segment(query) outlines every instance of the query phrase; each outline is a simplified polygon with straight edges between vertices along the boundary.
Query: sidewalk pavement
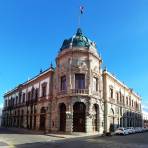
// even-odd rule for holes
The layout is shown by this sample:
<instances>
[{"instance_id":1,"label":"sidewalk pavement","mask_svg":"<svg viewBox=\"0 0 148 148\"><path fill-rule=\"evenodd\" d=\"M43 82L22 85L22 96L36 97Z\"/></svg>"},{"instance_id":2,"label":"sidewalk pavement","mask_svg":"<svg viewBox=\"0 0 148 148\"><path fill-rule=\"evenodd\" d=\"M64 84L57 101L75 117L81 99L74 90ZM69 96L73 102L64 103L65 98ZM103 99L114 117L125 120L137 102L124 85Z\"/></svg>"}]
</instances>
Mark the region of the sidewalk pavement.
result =
<instances>
[{"instance_id":1,"label":"sidewalk pavement","mask_svg":"<svg viewBox=\"0 0 148 148\"><path fill-rule=\"evenodd\" d=\"M79 138L88 137L93 137L91 136L96 137L103 135L99 133L83 133L79 132L67 133L58 132L54 133L51 133L45 134L52 137L64 138L67 139Z\"/></svg>"},{"instance_id":2,"label":"sidewalk pavement","mask_svg":"<svg viewBox=\"0 0 148 148\"><path fill-rule=\"evenodd\" d=\"M6 142L2 140L0 140L0 148L14 148L14 146L10 144L9 144Z\"/></svg>"},{"instance_id":3,"label":"sidewalk pavement","mask_svg":"<svg viewBox=\"0 0 148 148\"><path fill-rule=\"evenodd\" d=\"M22 128L18 128L12 127L14 128L8 128L11 132L23 134L29 134L38 135L42 135L54 137L66 139L76 138L85 137L90 137L92 136L95 137L103 135L98 132L92 133L73 132L73 133L57 132L49 132L39 131L33 130Z\"/></svg>"}]
</instances>

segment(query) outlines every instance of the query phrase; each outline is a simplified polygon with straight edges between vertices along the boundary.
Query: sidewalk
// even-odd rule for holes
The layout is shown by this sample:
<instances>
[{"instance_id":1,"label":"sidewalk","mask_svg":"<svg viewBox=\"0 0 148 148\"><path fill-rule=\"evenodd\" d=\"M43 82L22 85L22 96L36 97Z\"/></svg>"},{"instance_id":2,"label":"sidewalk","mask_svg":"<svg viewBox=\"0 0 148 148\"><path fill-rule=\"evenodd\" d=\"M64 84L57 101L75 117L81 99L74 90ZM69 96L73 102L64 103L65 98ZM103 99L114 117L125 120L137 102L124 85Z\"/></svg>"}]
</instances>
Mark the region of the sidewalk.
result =
<instances>
[{"instance_id":1,"label":"sidewalk","mask_svg":"<svg viewBox=\"0 0 148 148\"><path fill-rule=\"evenodd\" d=\"M44 135L44 131L40 131L28 129L22 128L8 127L10 128L5 128L12 132L16 133L17 135L17 133L22 134L33 134Z\"/></svg>"},{"instance_id":2,"label":"sidewalk","mask_svg":"<svg viewBox=\"0 0 148 148\"><path fill-rule=\"evenodd\" d=\"M59 132L55 133L51 133L45 134L52 137L64 138L67 139L79 138L88 137L93 137L91 136L96 137L101 136L101 134L99 133L84 133L78 132L68 133L64 133Z\"/></svg>"},{"instance_id":3,"label":"sidewalk","mask_svg":"<svg viewBox=\"0 0 148 148\"><path fill-rule=\"evenodd\" d=\"M13 132L17 134L17 133L22 134L29 134L38 135L42 135L54 137L66 139L76 138L85 137L89 137L94 136L92 137L96 136L94 137L98 136L101 136L101 134L97 132L95 133L87 133L75 132L71 133L57 132L53 132L49 133L51 132L46 133L43 131L29 130L31 129L18 128L12 127L14 128L7 128L12 132Z\"/></svg>"},{"instance_id":4,"label":"sidewalk","mask_svg":"<svg viewBox=\"0 0 148 148\"><path fill-rule=\"evenodd\" d=\"M3 141L3 140L0 139L0 148L14 148L14 146L9 144L8 143Z\"/></svg>"}]
</instances>

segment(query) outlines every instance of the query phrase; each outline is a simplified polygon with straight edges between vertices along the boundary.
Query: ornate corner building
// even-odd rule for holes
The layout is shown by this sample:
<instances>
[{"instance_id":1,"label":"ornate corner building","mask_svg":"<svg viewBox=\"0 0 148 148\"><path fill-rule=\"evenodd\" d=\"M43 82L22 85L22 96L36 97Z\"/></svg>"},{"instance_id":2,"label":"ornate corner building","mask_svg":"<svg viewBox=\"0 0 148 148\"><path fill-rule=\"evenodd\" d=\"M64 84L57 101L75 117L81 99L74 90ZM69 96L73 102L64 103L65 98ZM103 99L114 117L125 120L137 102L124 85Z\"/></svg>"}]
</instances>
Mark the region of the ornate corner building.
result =
<instances>
[{"instance_id":1,"label":"ornate corner building","mask_svg":"<svg viewBox=\"0 0 148 148\"><path fill-rule=\"evenodd\" d=\"M102 60L96 49L96 44L83 35L81 29L78 29L75 35L69 39L65 39L61 48L56 58L56 68L51 67L33 78L18 86L4 95L3 122L3 126L10 127L29 128L27 129L42 130L48 132L55 132L60 131L72 133L73 132L81 132L92 133L97 132L101 133L105 132L114 131L118 127L139 127L143 126L142 122L141 103L141 98L131 89L121 82L106 70L101 69Z\"/></svg>"}]
</instances>

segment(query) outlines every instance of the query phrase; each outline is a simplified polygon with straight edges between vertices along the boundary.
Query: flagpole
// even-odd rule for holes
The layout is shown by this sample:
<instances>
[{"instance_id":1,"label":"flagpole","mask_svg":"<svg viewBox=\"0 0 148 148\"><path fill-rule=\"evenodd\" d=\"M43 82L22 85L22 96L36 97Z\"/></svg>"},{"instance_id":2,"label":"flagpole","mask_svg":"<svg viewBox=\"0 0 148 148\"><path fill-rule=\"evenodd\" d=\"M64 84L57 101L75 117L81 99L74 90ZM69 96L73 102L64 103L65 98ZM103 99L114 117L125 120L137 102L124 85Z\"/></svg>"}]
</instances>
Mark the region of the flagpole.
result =
<instances>
[{"instance_id":1,"label":"flagpole","mask_svg":"<svg viewBox=\"0 0 148 148\"><path fill-rule=\"evenodd\" d=\"M83 11L84 7L82 6L81 5L79 9L81 10L79 10L78 21L78 28L80 28L81 24L81 16L83 13Z\"/></svg>"},{"instance_id":2,"label":"flagpole","mask_svg":"<svg viewBox=\"0 0 148 148\"><path fill-rule=\"evenodd\" d=\"M79 12L78 19L78 28L80 28L81 20L81 14Z\"/></svg>"}]
</instances>

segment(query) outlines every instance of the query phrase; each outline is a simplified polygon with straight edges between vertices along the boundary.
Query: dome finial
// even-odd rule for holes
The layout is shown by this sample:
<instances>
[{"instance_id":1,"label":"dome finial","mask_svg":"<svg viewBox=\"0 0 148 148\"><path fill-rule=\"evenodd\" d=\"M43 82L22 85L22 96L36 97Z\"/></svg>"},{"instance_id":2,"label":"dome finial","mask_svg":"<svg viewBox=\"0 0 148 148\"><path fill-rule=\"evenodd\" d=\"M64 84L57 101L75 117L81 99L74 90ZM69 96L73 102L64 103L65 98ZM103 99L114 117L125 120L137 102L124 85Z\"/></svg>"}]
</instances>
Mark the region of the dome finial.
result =
<instances>
[{"instance_id":1,"label":"dome finial","mask_svg":"<svg viewBox=\"0 0 148 148\"><path fill-rule=\"evenodd\" d=\"M81 36L82 35L82 31L81 28L78 28L77 31L76 36Z\"/></svg>"}]
</instances>

